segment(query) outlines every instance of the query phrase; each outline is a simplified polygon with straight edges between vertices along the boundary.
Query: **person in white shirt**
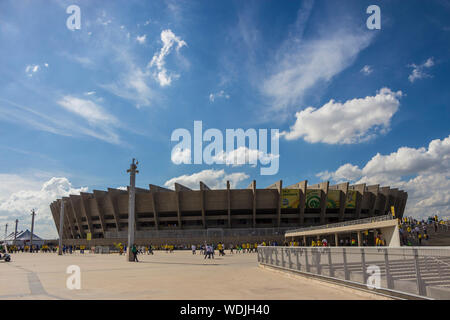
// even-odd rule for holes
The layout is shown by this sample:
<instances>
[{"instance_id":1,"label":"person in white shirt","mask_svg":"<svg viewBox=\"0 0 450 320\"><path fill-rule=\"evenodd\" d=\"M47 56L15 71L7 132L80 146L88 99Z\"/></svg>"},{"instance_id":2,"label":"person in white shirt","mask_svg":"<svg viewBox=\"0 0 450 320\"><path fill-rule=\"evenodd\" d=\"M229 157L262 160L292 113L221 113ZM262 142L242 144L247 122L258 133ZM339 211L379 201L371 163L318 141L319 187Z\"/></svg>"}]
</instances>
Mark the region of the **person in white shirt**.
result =
<instances>
[{"instance_id":1,"label":"person in white shirt","mask_svg":"<svg viewBox=\"0 0 450 320\"><path fill-rule=\"evenodd\" d=\"M193 244L191 248L192 248L192 254L195 255L196 253L196 246Z\"/></svg>"}]
</instances>

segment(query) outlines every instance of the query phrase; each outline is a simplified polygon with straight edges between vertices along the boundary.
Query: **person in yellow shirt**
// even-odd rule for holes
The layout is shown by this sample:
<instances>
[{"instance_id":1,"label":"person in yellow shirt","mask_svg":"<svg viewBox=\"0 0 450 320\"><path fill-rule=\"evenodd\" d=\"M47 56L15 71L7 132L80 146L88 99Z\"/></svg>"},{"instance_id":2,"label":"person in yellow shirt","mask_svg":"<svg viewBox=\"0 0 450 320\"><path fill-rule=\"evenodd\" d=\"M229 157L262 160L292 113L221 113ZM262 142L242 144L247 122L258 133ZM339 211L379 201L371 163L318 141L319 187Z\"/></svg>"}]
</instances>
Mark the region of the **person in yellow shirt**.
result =
<instances>
[{"instance_id":1,"label":"person in yellow shirt","mask_svg":"<svg viewBox=\"0 0 450 320\"><path fill-rule=\"evenodd\" d=\"M311 244L312 247L315 247L316 245L315 241L313 240Z\"/></svg>"}]
</instances>

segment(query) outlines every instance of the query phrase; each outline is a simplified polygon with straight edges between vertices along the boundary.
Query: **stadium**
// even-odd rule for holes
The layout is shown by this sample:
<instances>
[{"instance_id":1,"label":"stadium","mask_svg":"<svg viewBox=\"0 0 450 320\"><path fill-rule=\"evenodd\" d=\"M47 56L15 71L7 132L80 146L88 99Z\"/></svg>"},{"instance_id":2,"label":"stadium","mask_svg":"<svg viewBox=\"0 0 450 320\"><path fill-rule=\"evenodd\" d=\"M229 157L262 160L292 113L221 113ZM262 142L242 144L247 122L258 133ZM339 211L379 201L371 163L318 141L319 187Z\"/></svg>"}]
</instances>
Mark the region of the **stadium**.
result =
<instances>
[{"instance_id":1,"label":"stadium","mask_svg":"<svg viewBox=\"0 0 450 320\"><path fill-rule=\"evenodd\" d=\"M263 189L257 189L255 180L245 189L231 189L229 181L225 190L211 190L205 183L201 182L197 191L176 183L173 190L149 184L149 189L136 188L135 204L136 218L136 243L142 245L151 243L152 245L202 243L206 241L222 242L226 243L272 241L283 242L285 231L296 228L339 222L391 214L391 206L395 209L396 217L402 218L407 199L407 192L377 185L366 186L365 184L351 185L348 182L330 186L328 181L314 185L309 185L304 181L284 188L281 180ZM65 212L62 237L66 245L112 245L116 243L127 243L129 191L108 188L108 191L97 191L64 197L53 202L50 206L57 231L59 228L61 201L64 201Z\"/></svg>"}]
</instances>

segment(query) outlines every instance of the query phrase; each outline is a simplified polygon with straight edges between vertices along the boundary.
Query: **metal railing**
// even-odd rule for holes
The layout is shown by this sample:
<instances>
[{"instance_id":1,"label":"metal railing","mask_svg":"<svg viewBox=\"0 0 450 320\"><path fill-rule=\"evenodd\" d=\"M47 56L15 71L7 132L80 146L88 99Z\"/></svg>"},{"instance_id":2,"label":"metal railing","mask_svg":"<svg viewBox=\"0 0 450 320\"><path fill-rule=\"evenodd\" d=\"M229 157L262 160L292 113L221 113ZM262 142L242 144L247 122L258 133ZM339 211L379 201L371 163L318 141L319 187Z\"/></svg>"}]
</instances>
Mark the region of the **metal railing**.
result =
<instances>
[{"instance_id":1,"label":"metal railing","mask_svg":"<svg viewBox=\"0 0 450 320\"><path fill-rule=\"evenodd\" d=\"M300 232L316 230L328 228L333 228L349 226L361 224L371 223L376 222L392 220L393 219L392 215L382 215L384 216L380 216L348 221L336 223L320 225L296 229L289 230L289 232Z\"/></svg>"},{"instance_id":2,"label":"metal railing","mask_svg":"<svg viewBox=\"0 0 450 320\"><path fill-rule=\"evenodd\" d=\"M258 247L258 262L262 265L300 273L366 286L371 289L375 288L412 296L435 299L450 299L450 247L400 247L396 248L374 247Z\"/></svg>"},{"instance_id":3,"label":"metal railing","mask_svg":"<svg viewBox=\"0 0 450 320\"><path fill-rule=\"evenodd\" d=\"M292 226L291 228L251 228L239 229L213 228L198 230L199 229L191 230L162 230L140 231L136 231L136 239L145 239L168 238L182 239L197 238L207 239L213 237L245 237L252 236L259 237L280 236L284 236L285 232L292 230ZM128 234L127 231L121 231L119 232L105 232L105 237L114 239L127 238Z\"/></svg>"}]
</instances>

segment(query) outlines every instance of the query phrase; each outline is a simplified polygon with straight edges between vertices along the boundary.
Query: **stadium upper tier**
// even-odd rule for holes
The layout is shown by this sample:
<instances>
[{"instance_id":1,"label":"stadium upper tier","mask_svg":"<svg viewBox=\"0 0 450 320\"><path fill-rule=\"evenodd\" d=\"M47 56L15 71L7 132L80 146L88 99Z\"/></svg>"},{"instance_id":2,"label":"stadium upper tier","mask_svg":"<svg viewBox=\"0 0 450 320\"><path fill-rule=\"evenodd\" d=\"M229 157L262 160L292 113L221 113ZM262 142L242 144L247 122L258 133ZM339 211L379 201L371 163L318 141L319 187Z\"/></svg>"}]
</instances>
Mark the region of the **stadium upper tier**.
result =
<instances>
[{"instance_id":1,"label":"stadium upper tier","mask_svg":"<svg viewBox=\"0 0 450 320\"><path fill-rule=\"evenodd\" d=\"M148 189L136 188L135 206L136 214L136 230L142 234L148 231L157 230L165 233L178 230L232 229L277 228L281 230L350 220L389 214L393 206L397 217L402 217L407 202L407 192L377 185L368 186L364 184L352 185L345 183L330 186L328 182L308 186L307 180L284 188L281 180L266 188L257 190L255 180L245 189L231 189L229 181L225 190L213 190L201 181L197 191L176 183L173 190L153 185ZM91 193L83 193L56 200L50 206L57 230L59 229L61 201L64 201L64 212L63 239L85 239L90 232L92 239L122 238L128 227L128 216L129 198L127 190L110 189L106 191L95 190Z\"/></svg>"}]
</instances>

